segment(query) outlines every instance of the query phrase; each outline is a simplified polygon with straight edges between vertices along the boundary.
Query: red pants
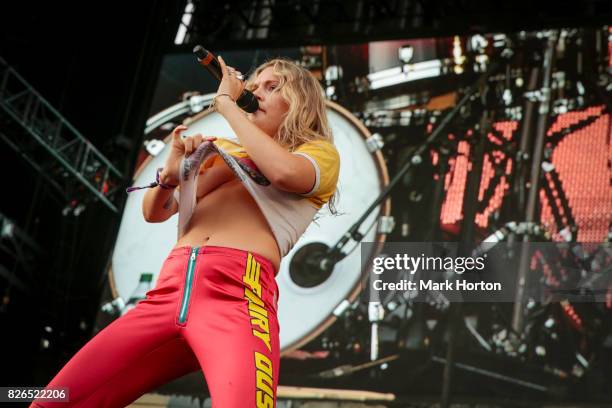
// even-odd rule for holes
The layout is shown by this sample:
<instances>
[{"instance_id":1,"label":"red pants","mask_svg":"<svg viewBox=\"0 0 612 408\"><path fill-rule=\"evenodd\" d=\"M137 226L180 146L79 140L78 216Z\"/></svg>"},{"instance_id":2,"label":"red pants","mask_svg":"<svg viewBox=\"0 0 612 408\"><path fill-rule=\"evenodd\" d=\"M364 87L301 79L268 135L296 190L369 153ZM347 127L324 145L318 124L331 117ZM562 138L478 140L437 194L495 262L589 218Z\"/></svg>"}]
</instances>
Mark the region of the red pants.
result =
<instances>
[{"instance_id":1,"label":"red pants","mask_svg":"<svg viewBox=\"0 0 612 408\"><path fill-rule=\"evenodd\" d=\"M137 306L102 330L71 358L47 387L69 387L69 403L34 401L32 407L124 407L145 393L173 379L201 368L209 388L214 408L275 407L279 368L279 328L277 318L277 289L274 266L268 259L243 250L214 246L206 246L199 248L182 247L173 249L165 261L156 285Z\"/></svg>"}]
</instances>

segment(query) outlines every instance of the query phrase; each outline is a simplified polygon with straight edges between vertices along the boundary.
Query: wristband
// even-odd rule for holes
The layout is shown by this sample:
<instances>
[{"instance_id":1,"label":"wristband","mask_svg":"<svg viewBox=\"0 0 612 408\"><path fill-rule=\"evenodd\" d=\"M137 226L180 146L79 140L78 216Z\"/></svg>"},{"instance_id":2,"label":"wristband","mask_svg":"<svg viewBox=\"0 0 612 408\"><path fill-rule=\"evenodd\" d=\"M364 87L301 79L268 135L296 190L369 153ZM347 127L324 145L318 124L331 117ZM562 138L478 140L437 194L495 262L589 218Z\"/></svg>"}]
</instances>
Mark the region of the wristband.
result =
<instances>
[{"instance_id":1,"label":"wristband","mask_svg":"<svg viewBox=\"0 0 612 408\"><path fill-rule=\"evenodd\" d=\"M230 94L226 93L219 93L221 94L217 94L213 99L216 103L216 98L220 96L227 96L233 101L231 102L236 102L232 96Z\"/></svg>"},{"instance_id":2,"label":"wristband","mask_svg":"<svg viewBox=\"0 0 612 408\"><path fill-rule=\"evenodd\" d=\"M214 96L210 105L208 109L210 111L216 111L217 99L218 97L223 96L228 96L232 102L236 102L232 97L230 94L225 93L221 93Z\"/></svg>"},{"instance_id":3,"label":"wristband","mask_svg":"<svg viewBox=\"0 0 612 408\"><path fill-rule=\"evenodd\" d=\"M126 192L129 193L136 190L149 188L153 188L158 186L163 189L168 190L174 189L174 188L178 187L178 185L174 185L163 183L161 182L160 177L160 172L164 169L162 168L158 168L156 174L156 181L151 183L150 184L146 186L136 187L130 187L126 189Z\"/></svg>"}]
</instances>

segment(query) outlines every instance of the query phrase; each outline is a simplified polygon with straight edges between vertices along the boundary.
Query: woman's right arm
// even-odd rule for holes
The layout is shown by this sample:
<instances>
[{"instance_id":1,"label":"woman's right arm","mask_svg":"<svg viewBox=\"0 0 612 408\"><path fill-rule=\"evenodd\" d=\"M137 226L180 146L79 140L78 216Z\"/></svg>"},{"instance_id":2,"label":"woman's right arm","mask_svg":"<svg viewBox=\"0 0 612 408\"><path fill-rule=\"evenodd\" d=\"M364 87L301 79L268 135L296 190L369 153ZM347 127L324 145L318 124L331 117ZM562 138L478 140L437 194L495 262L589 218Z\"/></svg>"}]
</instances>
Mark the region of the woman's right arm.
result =
<instances>
[{"instance_id":1,"label":"woman's right arm","mask_svg":"<svg viewBox=\"0 0 612 408\"><path fill-rule=\"evenodd\" d=\"M163 222L178 212L178 203L174 197L174 190L165 190L160 187L156 187L147 191L144 197L142 207L144 217L146 221L152 223ZM224 161L219 164L209 168L199 175L196 195L198 200L201 199L221 185L236 178L233 172ZM163 170L160 174L160 180L164 183L166 178Z\"/></svg>"},{"instance_id":2,"label":"woman's right arm","mask_svg":"<svg viewBox=\"0 0 612 408\"><path fill-rule=\"evenodd\" d=\"M179 168L183 157L188 156L204 141L213 141L217 138L211 137L205 138L200 134L182 139L180 133L188 128L182 125L176 127L172 133L172 141L170 147L170 152L163 169L160 173L160 181L165 184L175 185L179 185ZM154 223L165 221L178 211L178 202L173 198L174 189L163 189L158 186L147 191L143 199L142 206L143 215L146 221Z\"/></svg>"},{"instance_id":3,"label":"woman's right arm","mask_svg":"<svg viewBox=\"0 0 612 408\"><path fill-rule=\"evenodd\" d=\"M158 186L147 191L143 199L142 208L144 218L147 222L156 223L165 221L178 211L178 204L173 195L175 190L173 189L163 189ZM164 169L160 174L160 179L162 183L168 182Z\"/></svg>"}]
</instances>

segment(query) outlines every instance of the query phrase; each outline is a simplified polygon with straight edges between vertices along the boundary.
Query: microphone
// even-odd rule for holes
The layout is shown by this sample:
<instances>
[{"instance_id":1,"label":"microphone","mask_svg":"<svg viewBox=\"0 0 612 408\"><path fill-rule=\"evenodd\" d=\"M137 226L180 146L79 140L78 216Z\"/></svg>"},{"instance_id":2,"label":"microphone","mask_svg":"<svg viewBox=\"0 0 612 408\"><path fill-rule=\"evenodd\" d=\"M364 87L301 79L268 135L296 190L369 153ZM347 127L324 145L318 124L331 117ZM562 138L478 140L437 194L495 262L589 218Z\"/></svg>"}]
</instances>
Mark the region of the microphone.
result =
<instances>
[{"instance_id":1,"label":"microphone","mask_svg":"<svg viewBox=\"0 0 612 408\"><path fill-rule=\"evenodd\" d=\"M222 72L220 64L216 57L212 53L201 46L198 45L194 47L193 52L201 65L208 70L211 75L219 81L222 79ZM248 113L252 113L259 109L259 105L257 99L252 92L245 89L236 102L238 106ZM239 77L240 80L244 79Z\"/></svg>"}]
</instances>

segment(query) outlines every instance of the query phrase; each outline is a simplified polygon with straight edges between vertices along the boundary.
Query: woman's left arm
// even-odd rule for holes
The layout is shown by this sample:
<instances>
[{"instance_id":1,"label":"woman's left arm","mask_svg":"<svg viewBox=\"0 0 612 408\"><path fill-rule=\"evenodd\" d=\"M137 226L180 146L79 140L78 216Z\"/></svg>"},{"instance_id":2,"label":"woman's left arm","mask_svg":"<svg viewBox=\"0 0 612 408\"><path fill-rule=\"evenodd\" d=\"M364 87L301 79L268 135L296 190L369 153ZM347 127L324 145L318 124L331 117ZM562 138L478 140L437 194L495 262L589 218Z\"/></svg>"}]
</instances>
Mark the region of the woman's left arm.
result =
<instances>
[{"instance_id":1,"label":"woman's left arm","mask_svg":"<svg viewBox=\"0 0 612 408\"><path fill-rule=\"evenodd\" d=\"M250 121L243 110L229 97L220 94L229 94L235 101L244 89L244 83L233 76L227 75L228 69L221 57L218 58L223 72L223 77L217 93L219 95L216 99L217 110L227 121L235 133L248 154L266 178L276 187L282 190L299 193L309 192L315 184L315 169L309 160L301 156L290 153L281 146L271 137Z\"/></svg>"}]
</instances>

